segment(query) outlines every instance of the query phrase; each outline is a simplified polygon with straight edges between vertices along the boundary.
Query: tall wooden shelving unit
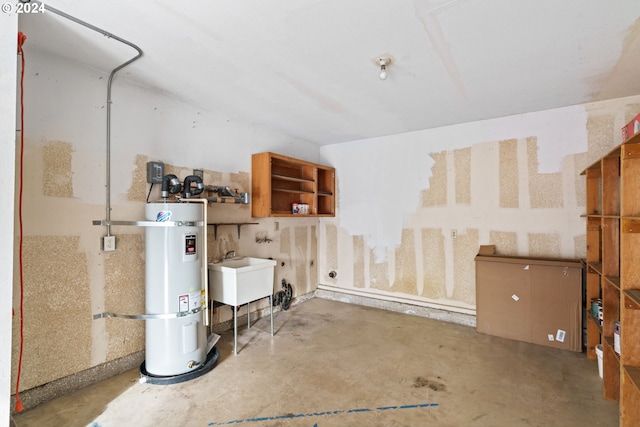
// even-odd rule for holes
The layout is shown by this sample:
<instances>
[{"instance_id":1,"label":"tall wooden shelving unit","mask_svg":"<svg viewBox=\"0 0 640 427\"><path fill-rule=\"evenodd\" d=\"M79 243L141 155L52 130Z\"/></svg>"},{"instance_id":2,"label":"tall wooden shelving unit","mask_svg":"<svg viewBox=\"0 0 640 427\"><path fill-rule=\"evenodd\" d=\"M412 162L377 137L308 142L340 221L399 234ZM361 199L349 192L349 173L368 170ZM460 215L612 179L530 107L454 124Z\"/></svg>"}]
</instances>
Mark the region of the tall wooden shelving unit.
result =
<instances>
[{"instance_id":1,"label":"tall wooden shelving unit","mask_svg":"<svg viewBox=\"0 0 640 427\"><path fill-rule=\"evenodd\" d=\"M590 315L587 324L587 357L596 358L595 345L603 344L603 396L608 399L618 400L620 405L620 427L640 426L640 134L635 134L583 172L586 178L587 289L587 304L593 298L602 298L603 318L602 324ZM621 339L619 356L614 350L614 321L620 321Z\"/></svg>"}]
</instances>

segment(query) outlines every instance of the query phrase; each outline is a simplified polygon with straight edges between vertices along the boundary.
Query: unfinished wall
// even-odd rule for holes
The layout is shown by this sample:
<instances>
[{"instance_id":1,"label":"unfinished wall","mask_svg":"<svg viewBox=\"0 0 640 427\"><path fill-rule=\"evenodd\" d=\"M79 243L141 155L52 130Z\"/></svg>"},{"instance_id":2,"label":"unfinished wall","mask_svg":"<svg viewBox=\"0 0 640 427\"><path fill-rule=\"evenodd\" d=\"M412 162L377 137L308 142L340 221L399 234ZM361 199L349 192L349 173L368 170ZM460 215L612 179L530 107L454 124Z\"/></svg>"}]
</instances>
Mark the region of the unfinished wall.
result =
<instances>
[{"instance_id":1,"label":"unfinished wall","mask_svg":"<svg viewBox=\"0 0 640 427\"><path fill-rule=\"evenodd\" d=\"M584 168L621 142L620 129L640 108L639 97L627 98L406 134L323 147L320 152L326 162L336 167L340 205L336 219L321 220L321 238L337 228L339 233L320 245L330 254L335 253L339 255L319 268L319 282L331 289L396 301L411 301L416 304L469 314L475 313L475 270L474 259L480 244L495 244L499 254L523 256L578 258L585 256L584 220L579 217L584 211L584 178L579 175ZM355 160L378 172L374 175L358 176L359 170L347 166ZM328 277L331 270L339 272L336 278Z\"/></svg>"},{"instance_id":2,"label":"unfinished wall","mask_svg":"<svg viewBox=\"0 0 640 427\"><path fill-rule=\"evenodd\" d=\"M116 236L117 251L102 252L100 242L106 227L92 225L93 220L106 219L105 163L105 113L107 73L65 61L32 48L29 52L25 86L25 142L23 220L24 252L24 348L20 390L28 390L144 350L144 322L113 318L93 320L93 315L107 311L130 314L144 314L145 255L143 230L135 227L113 226L110 232ZM111 220L144 220L144 201L160 198L160 187L146 184L146 162L158 159L166 164L166 173L173 173L182 179L196 168L204 170L204 182L208 185L227 185L242 191L250 191L251 153L273 151L317 162L318 149L311 144L210 112L127 82L123 76L116 76L112 95ZM317 219L280 220L252 219L249 205L215 204L208 208L208 222L256 222L243 227L239 236L235 226L221 226L214 240L213 227L208 227L208 256L213 261L233 249L239 254L277 259L275 290L283 278L293 285L295 297L315 290L317 282ZM12 380L15 385L19 341L18 322L13 317ZM19 314L18 250L16 246L13 310ZM214 321L221 322L231 319L231 309L216 310ZM253 304L251 309L260 309L269 303Z\"/></svg>"}]
</instances>

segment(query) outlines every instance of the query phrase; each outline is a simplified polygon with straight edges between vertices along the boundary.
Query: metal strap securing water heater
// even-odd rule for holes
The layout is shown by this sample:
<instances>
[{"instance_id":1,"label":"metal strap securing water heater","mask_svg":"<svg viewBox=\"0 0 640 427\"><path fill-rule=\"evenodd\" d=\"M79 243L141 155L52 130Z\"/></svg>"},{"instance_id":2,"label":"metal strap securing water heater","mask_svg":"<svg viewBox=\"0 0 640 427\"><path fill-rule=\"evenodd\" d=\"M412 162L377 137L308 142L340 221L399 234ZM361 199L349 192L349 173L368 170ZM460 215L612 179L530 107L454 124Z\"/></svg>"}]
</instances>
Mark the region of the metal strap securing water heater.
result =
<instances>
[{"instance_id":1,"label":"metal strap securing water heater","mask_svg":"<svg viewBox=\"0 0 640 427\"><path fill-rule=\"evenodd\" d=\"M129 226L152 227L191 227L204 226L204 221L166 221L162 222L150 221L118 221L98 220L94 220L92 225L119 226Z\"/></svg>"},{"instance_id":2,"label":"metal strap securing water heater","mask_svg":"<svg viewBox=\"0 0 640 427\"><path fill-rule=\"evenodd\" d=\"M197 308L192 310L183 312L172 313L152 314L141 314L137 315L129 314L122 314L109 312L105 312L93 315L93 320L97 320L97 319L114 317L115 318L122 318L136 320L145 320L166 319L170 319L179 318L198 313L202 311L202 308Z\"/></svg>"},{"instance_id":3,"label":"metal strap securing water heater","mask_svg":"<svg viewBox=\"0 0 640 427\"><path fill-rule=\"evenodd\" d=\"M150 221L118 221L94 220L92 225L123 226L158 227L184 227L204 226L204 221L166 221L162 222ZM151 314L140 314L136 315L107 312L100 313L93 316L94 320L113 317L137 320L171 319L178 318L197 313L202 311L202 308L197 308L189 311L173 313Z\"/></svg>"}]
</instances>

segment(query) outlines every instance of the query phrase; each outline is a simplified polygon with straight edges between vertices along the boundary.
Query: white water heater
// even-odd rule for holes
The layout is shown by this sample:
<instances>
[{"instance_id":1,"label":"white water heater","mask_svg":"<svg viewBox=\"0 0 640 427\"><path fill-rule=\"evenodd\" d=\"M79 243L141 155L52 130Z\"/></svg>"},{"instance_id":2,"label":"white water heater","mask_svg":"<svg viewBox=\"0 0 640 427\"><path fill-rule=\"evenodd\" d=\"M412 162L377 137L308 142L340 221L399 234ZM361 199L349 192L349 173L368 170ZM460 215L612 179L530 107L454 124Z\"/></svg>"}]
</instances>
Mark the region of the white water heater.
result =
<instances>
[{"instance_id":1,"label":"white water heater","mask_svg":"<svg viewBox=\"0 0 640 427\"><path fill-rule=\"evenodd\" d=\"M203 207L202 203L159 202L146 204L145 215L147 220L157 222L158 226L146 226L146 313L150 318L146 321L146 348L144 368L149 375L157 377L169 377L184 374L202 367L207 358L207 341L205 320L205 282L203 274L204 239Z\"/></svg>"}]
</instances>

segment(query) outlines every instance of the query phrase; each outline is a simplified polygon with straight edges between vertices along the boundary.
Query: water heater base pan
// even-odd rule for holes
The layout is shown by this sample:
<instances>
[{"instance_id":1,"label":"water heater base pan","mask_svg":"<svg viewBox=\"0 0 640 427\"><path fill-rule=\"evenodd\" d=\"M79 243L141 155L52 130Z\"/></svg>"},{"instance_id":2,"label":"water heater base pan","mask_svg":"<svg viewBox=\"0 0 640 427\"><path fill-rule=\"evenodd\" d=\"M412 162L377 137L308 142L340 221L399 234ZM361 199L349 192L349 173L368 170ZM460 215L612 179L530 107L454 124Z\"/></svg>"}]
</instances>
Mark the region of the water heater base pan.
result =
<instances>
[{"instance_id":1,"label":"water heater base pan","mask_svg":"<svg viewBox=\"0 0 640 427\"><path fill-rule=\"evenodd\" d=\"M152 384L162 385L175 384L191 380L199 377L211 371L215 366L219 357L219 350L214 346L207 355L206 361L197 369L180 374L168 376L160 376L154 375L146 371L145 361L140 365L140 381Z\"/></svg>"}]
</instances>

